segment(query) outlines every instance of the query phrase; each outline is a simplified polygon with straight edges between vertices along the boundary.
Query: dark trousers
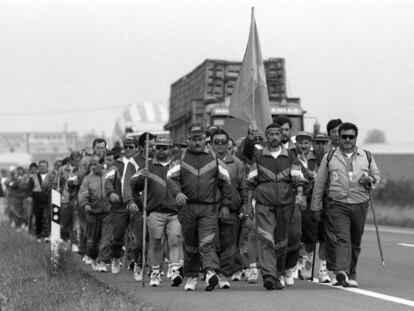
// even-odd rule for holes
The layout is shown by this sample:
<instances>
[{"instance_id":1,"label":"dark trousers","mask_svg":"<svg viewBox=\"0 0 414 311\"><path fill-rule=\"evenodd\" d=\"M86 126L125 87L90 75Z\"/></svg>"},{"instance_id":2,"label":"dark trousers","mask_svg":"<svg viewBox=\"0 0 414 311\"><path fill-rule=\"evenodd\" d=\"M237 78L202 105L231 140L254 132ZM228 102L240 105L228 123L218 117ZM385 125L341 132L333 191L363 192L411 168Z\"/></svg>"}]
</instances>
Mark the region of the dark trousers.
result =
<instances>
[{"instance_id":1,"label":"dark trousers","mask_svg":"<svg viewBox=\"0 0 414 311\"><path fill-rule=\"evenodd\" d=\"M356 270L358 258L361 250L361 241L364 230L365 221L368 207L368 202L357 204L348 204L332 201L330 204L330 212L332 216L332 220L336 230L337 241L336 250L336 271L344 271L348 274L350 279L356 279Z\"/></svg>"},{"instance_id":2,"label":"dark trousers","mask_svg":"<svg viewBox=\"0 0 414 311\"><path fill-rule=\"evenodd\" d=\"M90 214L85 214L87 225L87 250L86 252L87 256L94 260L98 259L100 261L107 263L109 263L111 258L111 241L112 233L111 214L109 213L96 215Z\"/></svg>"},{"instance_id":3,"label":"dark trousers","mask_svg":"<svg viewBox=\"0 0 414 311\"><path fill-rule=\"evenodd\" d=\"M231 212L229 219L225 220L219 220L218 229L218 234L216 234L217 253L219 258L220 266L220 272L224 274L227 277L231 276L235 271L235 254L236 244L235 225L235 221L237 221L237 217L236 213Z\"/></svg>"},{"instance_id":4,"label":"dark trousers","mask_svg":"<svg viewBox=\"0 0 414 311\"><path fill-rule=\"evenodd\" d=\"M123 254L122 247L124 243L124 239L125 235L128 225L130 226L127 239L128 239L128 247L126 248L130 250L130 258L140 265L141 261L143 242L143 215L142 211L132 213L123 207L112 208L113 243L112 241L112 254L113 258L120 258Z\"/></svg>"},{"instance_id":5,"label":"dark trousers","mask_svg":"<svg viewBox=\"0 0 414 311\"><path fill-rule=\"evenodd\" d=\"M330 207L330 203L328 203L322 214L323 224L324 222L325 242L325 255L327 263L327 269L330 271L336 271L336 249L337 243L336 230L334 222L332 217L333 213Z\"/></svg>"},{"instance_id":6,"label":"dark trousers","mask_svg":"<svg viewBox=\"0 0 414 311\"><path fill-rule=\"evenodd\" d=\"M236 272L241 271L243 268L244 263L243 260L240 247L239 248L240 243L241 231L242 227L241 226L241 222L237 214L238 213L230 213L234 215L231 218L233 223L233 227L234 245L235 252L234 257L233 273Z\"/></svg>"},{"instance_id":7,"label":"dark trousers","mask_svg":"<svg viewBox=\"0 0 414 311\"><path fill-rule=\"evenodd\" d=\"M301 212L299 208L295 206L292 206L293 210L290 219L289 224L288 247L287 251L286 258L285 270L295 267L299 259L300 255L300 251L302 231L302 223Z\"/></svg>"},{"instance_id":8,"label":"dark trousers","mask_svg":"<svg viewBox=\"0 0 414 311\"><path fill-rule=\"evenodd\" d=\"M217 231L218 221L218 207L211 204L200 204L190 203L180 209L179 218L181 223L184 241L184 277L197 277L200 271L201 262L203 266L203 271L210 270L218 271L220 267L219 264L219 260L216 252L215 237Z\"/></svg>"},{"instance_id":9,"label":"dark trousers","mask_svg":"<svg viewBox=\"0 0 414 311\"><path fill-rule=\"evenodd\" d=\"M49 202L47 201L42 201L34 199L33 200L33 211L35 218L35 232L37 237L39 238L47 236L49 236L49 227L48 222L47 213L49 210Z\"/></svg>"},{"instance_id":10,"label":"dark trousers","mask_svg":"<svg viewBox=\"0 0 414 311\"><path fill-rule=\"evenodd\" d=\"M258 240L258 261L263 277L268 275L277 278L281 276L285 268L288 242L289 228L290 219L292 214L292 204L281 206L267 206L259 204L256 204L256 220Z\"/></svg>"}]
</instances>

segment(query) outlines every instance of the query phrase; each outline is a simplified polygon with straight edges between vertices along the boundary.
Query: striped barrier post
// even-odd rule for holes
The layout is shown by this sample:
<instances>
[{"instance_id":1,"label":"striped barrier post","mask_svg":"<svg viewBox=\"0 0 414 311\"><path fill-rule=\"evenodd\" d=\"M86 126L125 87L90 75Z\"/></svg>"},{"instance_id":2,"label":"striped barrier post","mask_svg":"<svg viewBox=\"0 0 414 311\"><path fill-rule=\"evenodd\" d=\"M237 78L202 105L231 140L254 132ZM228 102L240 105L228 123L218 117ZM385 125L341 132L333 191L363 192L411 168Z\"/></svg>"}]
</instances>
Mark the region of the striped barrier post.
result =
<instances>
[{"instance_id":1,"label":"striped barrier post","mask_svg":"<svg viewBox=\"0 0 414 311\"><path fill-rule=\"evenodd\" d=\"M59 260L59 247L61 242L60 229L60 215L61 199L61 195L59 191L52 189L52 198L51 202L52 206L51 211L51 261L52 271L56 271L58 266Z\"/></svg>"}]
</instances>

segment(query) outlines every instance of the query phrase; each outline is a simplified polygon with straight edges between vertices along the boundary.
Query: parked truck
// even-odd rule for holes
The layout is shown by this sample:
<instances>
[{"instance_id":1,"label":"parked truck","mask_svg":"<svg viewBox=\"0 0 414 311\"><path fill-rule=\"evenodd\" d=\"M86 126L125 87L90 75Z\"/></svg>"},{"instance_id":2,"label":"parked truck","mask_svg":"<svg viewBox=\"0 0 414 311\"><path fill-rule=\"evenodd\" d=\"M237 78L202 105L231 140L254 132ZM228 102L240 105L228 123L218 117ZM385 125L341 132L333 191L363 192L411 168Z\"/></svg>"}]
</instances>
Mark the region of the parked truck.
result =
<instances>
[{"instance_id":1,"label":"parked truck","mask_svg":"<svg viewBox=\"0 0 414 311\"><path fill-rule=\"evenodd\" d=\"M229 116L229 104L241 66L241 62L207 59L192 71L171 85L169 108L169 121L163 128L169 131L175 141L185 141L187 137L187 128L192 123L203 123L206 127L213 125L225 128L231 137L236 140L246 135L248 126L246 122ZM300 98L287 97L286 90L286 79L285 60L281 58L270 58L264 62L271 112L273 118L279 115L288 116L292 121L292 128L293 134L303 129L305 111L301 108Z\"/></svg>"}]
</instances>

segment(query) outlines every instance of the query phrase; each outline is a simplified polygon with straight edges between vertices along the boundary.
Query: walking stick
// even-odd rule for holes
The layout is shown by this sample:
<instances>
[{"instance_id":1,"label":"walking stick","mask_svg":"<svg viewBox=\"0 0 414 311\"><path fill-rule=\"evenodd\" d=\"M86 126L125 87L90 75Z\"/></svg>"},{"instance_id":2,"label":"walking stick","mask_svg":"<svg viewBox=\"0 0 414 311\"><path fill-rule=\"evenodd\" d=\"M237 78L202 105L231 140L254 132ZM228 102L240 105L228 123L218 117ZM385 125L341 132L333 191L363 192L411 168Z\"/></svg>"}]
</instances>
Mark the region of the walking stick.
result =
<instances>
[{"instance_id":1,"label":"walking stick","mask_svg":"<svg viewBox=\"0 0 414 311\"><path fill-rule=\"evenodd\" d=\"M145 287L145 278L146 256L146 217L147 199L147 195L148 181L147 177L145 177L144 182L144 191L143 212L143 236L142 257L142 267L143 271L142 286ZM145 168L147 171L148 167L149 145L149 134L147 131L146 135L145 152Z\"/></svg>"},{"instance_id":2,"label":"walking stick","mask_svg":"<svg viewBox=\"0 0 414 311\"><path fill-rule=\"evenodd\" d=\"M375 212L372 196L371 191L369 191L368 190L370 203L373 215L373 219L376 231L376 233L378 244L380 255L383 268L385 265L381 243L380 239L378 226L377 224Z\"/></svg>"}]
</instances>

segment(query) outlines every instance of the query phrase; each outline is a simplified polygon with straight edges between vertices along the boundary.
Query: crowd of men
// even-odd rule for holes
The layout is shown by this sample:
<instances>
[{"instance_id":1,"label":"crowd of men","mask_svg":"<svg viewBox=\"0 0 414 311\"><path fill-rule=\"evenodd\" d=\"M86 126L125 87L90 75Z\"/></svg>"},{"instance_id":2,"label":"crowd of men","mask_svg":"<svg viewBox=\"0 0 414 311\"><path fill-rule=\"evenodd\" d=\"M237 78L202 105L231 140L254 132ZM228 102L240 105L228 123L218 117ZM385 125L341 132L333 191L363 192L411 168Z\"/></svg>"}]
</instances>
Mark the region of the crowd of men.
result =
<instances>
[{"instance_id":1,"label":"crowd of men","mask_svg":"<svg viewBox=\"0 0 414 311\"><path fill-rule=\"evenodd\" d=\"M245 138L236 144L223 129L216 127L205 128L197 123L188 128L188 145L175 145L169 136L144 133L137 139L132 136L126 136L122 148L107 149L107 142L101 138L94 139L92 148L87 148L81 153L74 151L66 158L57 160L51 169L46 161L31 164L27 172L20 166L2 181L7 198L7 213L11 225L20 231L30 228L39 241L49 242L51 188L61 192L61 237L94 271L107 272L110 265L112 274L118 274L122 267L122 256L136 281L141 281L148 270L150 286L159 286L166 271L171 286L179 286L186 277L185 290L196 290L199 276L204 280L206 292L216 288L229 288L234 281L258 282L260 277L266 289L272 290L294 285L295 279L313 279L316 257L319 256L318 282L349 287L358 287L356 270L369 200L369 193L380 181L380 174L372 154L356 146L358 127L335 118L327 124L327 135L298 132L293 140L291 136L292 123L287 117L279 116L261 134L255 122L250 124ZM143 268L143 256L148 257L148 264Z\"/></svg>"}]
</instances>

